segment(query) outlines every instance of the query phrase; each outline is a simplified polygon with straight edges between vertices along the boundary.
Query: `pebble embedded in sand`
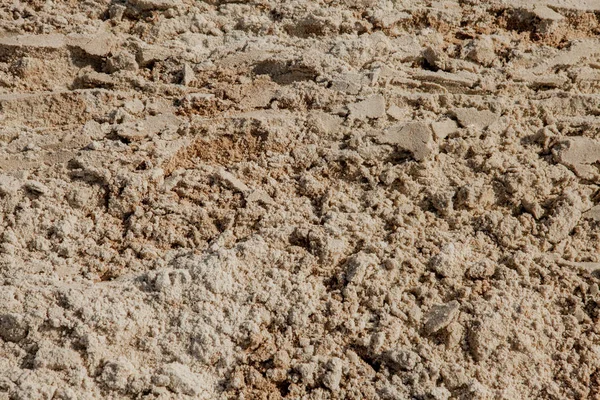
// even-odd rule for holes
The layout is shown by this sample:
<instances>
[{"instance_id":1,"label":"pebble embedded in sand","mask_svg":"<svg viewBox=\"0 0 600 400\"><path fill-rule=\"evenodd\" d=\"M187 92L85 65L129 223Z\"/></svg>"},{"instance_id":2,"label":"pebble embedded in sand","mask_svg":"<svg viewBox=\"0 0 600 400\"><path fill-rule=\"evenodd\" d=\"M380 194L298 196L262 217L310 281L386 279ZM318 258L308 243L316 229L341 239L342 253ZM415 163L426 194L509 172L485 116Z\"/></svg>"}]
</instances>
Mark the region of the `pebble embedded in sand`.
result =
<instances>
[{"instance_id":1,"label":"pebble embedded in sand","mask_svg":"<svg viewBox=\"0 0 600 400\"><path fill-rule=\"evenodd\" d=\"M22 340L26 337L28 333L28 329L27 325L23 319L22 316L14 314L0 314L0 338L5 341L14 342L18 342Z\"/></svg>"},{"instance_id":2,"label":"pebble embedded in sand","mask_svg":"<svg viewBox=\"0 0 600 400\"><path fill-rule=\"evenodd\" d=\"M381 95L375 95L359 102L348 105L348 109L351 117L358 119L374 119L384 117L386 112L385 106L386 106L384 97Z\"/></svg>"},{"instance_id":3,"label":"pebble embedded in sand","mask_svg":"<svg viewBox=\"0 0 600 400\"><path fill-rule=\"evenodd\" d=\"M361 81L363 80L363 76L359 74L344 74L335 79L331 83L331 87L332 89L351 94L358 94L361 88Z\"/></svg>"},{"instance_id":4,"label":"pebble embedded in sand","mask_svg":"<svg viewBox=\"0 0 600 400\"><path fill-rule=\"evenodd\" d=\"M471 41L466 48L466 56L473 61L486 66L491 66L497 58L495 52L495 47L492 38L488 36L485 36L478 39Z\"/></svg>"},{"instance_id":5,"label":"pebble embedded in sand","mask_svg":"<svg viewBox=\"0 0 600 400\"><path fill-rule=\"evenodd\" d=\"M416 161L420 161L424 160L435 152L435 143L433 140L431 128L425 122L412 122L408 123L395 125L387 129L378 139L380 143L390 144L398 147L411 153Z\"/></svg>"},{"instance_id":6,"label":"pebble embedded in sand","mask_svg":"<svg viewBox=\"0 0 600 400\"><path fill-rule=\"evenodd\" d=\"M48 191L48 187L40 182L33 180L28 180L24 185L24 187L27 191L36 195L42 195L46 194Z\"/></svg>"},{"instance_id":7,"label":"pebble embedded in sand","mask_svg":"<svg viewBox=\"0 0 600 400\"><path fill-rule=\"evenodd\" d=\"M565 19L565 17L554 10L542 4L538 4L533 7L533 14L542 20L547 21L554 22L561 21Z\"/></svg>"},{"instance_id":8,"label":"pebble embedded in sand","mask_svg":"<svg viewBox=\"0 0 600 400\"><path fill-rule=\"evenodd\" d=\"M195 77L194 71L193 70L190 65L186 63L183 68L182 71L182 82L181 80L182 85L186 86L190 86L190 84L194 81Z\"/></svg>"},{"instance_id":9,"label":"pebble embedded in sand","mask_svg":"<svg viewBox=\"0 0 600 400\"><path fill-rule=\"evenodd\" d=\"M600 142L590 138L581 136L574 136L566 138L558 143L553 149L553 153L556 160L573 170L579 176L583 178L592 180L598 177L599 172L598 168L593 165L600 161Z\"/></svg>"},{"instance_id":10,"label":"pebble embedded in sand","mask_svg":"<svg viewBox=\"0 0 600 400\"><path fill-rule=\"evenodd\" d=\"M413 351L409 350L398 349L400 350L390 350L384 354L384 360L385 364L389 365L393 370L400 370L409 371L414 370L417 365L421 360L421 357Z\"/></svg>"},{"instance_id":11,"label":"pebble embedded in sand","mask_svg":"<svg viewBox=\"0 0 600 400\"><path fill-rule=\"evenodd\" d=\"M427 313L424 328L425 333L430 334L434 334L447 326L455 319L459 312L460 306L459 302L455 300L445 304L433 306L431 310Z\"/></svg>"},{"instance_id":12,"label":"pebble embedded in sand","mask_svg":"<svg viewBox=\"0 0 600 400\"><path fill-rule=\"evenodd\" d=\"M109 32L99 32L95 34L79 34L73 33L66 36L66 41L68 45L84 52L88 55L98 57L107 57L114 49L118 42L118 38Z\"/></svg>"},{"instance_id":13,"label":"pebble embedded in sand","mask_svg":"<svg viewBox=\"0 0 600 400\"><path fill-rule=\"evenodd\" d=\"M215 175L222 183L226 186L243 194L246 195L250 194L252 190L243 182L231 173L220 168Z\"/></svg>"},{"instance_id":14,"label":"pebble embedded in sand","mask_svg":"<svg viewBox=\"0 0 600 400\"><path fill-rule=\"evenodd\" d=\"M165 47L157 45L151 45L145 44L138 46L136 54L136 59L140 67L150 67L154 63L158 61L163 61L171 56L171 50Z\"/></svg>"},{"instance_id":15,"label":"pebble embedded in sand","mask_svg":"<svg viewBox=\"0 0 600 400\"><path fill-rule=\"evenodd\" d=\"M477 129L484 129L496 121L500 117L496 114L488 110L479 110L475 108L457 108L453 112L459 124L463 127L473 127Z\"/></svg>"},{"instance_id":16,"label":"pebble embedded in sand","mask_svg":"<svg viewBox=\"0 0 600 400\"><path fill-rule=\"evenodd\" d=\"M131 53L127 51L121 51L109 57L106 63L106 71L111 74L120 71L135 71L138 69L138 65L135 56Z\"/></svg>"},{"instance_id":17,"label":"pebble embedded in sand","mask_svg":"<svg viewBox=\"0 0 600 400\"><path fill-rule=\"evenodd\" d=\"M431 127L435 136L437 140L442 140L458 131L458 126L456 122L450 119L445 120L432 122Z\"/></svg>"}]
</instances>

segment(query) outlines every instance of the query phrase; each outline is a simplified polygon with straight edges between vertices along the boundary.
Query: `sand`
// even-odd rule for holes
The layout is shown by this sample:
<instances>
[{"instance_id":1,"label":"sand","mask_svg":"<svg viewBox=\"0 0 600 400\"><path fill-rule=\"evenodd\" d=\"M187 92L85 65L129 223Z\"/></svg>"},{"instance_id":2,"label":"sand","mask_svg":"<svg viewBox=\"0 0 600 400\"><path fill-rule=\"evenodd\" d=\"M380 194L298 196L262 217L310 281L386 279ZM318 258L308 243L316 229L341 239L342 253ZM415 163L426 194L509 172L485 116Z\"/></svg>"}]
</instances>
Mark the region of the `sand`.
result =
<instances>
[{"instance_id":1,"label":"sand","mask_svg":"<svg viewBox=\"0 0 600 400\"><path fill-rule=\"evenodd\" d=\"M274 1L186 0L12 1L0 1L0 399L584 399L600 399L600 2L595 0L483 1L362 0Z\"/></svg>"}]
</instances>

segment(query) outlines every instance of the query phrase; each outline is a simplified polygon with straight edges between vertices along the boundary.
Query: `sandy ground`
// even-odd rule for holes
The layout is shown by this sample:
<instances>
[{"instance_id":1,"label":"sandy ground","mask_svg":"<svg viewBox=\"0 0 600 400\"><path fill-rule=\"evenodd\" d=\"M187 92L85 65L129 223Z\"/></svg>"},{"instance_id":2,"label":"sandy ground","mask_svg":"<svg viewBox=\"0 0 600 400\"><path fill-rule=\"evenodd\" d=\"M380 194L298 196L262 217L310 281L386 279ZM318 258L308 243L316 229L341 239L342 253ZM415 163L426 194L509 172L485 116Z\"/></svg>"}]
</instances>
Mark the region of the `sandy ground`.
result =
<instances>
[{"instance_id":1,"label":"sandy ground","mask_svg":"<svg viewBox=\"0 0 600 400\"><path fill-rule=\"evenodd\" d=\"M281 1L180 0L0 1L0 399L557 399L600 399L600 0L485 1L359 0Z\"/></svg>"}]
</instances>

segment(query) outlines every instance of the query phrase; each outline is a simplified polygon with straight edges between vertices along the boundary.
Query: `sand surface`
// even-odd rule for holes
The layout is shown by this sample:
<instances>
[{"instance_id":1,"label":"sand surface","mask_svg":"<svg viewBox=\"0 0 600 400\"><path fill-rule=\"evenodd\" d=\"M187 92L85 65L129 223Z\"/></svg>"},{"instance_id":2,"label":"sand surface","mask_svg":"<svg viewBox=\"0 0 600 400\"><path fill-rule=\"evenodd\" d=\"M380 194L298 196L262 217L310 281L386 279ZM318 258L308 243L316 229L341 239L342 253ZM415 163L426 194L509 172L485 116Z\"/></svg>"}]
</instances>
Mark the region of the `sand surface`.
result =
<instances>
[{"instance_id":1,"label":"sand surface","mask_svg":"<svg viewBox=\"0 0 600 400\"><path fill-rule=\"evenodd\" d=\"M600 399L600 0L481 1L365 0L206 0L0 1L0 400L59 399L418 399Z\"/></svg>"}]
</instances>

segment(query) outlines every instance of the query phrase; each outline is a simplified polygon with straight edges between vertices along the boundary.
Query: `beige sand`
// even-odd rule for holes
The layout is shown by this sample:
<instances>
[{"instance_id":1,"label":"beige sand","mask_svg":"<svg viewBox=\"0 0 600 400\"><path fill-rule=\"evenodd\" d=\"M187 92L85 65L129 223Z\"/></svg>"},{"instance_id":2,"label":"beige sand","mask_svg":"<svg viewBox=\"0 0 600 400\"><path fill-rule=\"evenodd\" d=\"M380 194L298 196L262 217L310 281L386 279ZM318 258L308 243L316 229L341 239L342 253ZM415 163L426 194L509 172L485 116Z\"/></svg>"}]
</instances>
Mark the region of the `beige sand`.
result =
<instances>
[{"instance_id":1,"label":"beige sand","mask_svg":"<svg viewBox=\"0 0 600 400\"><path fill-rule=\"evenodd\" d=\"M0 15L0 399L600 399L600 117L600 2L596 0L485 1L359 0L284 1L176 0L24 1L1 0Z\"/></svg>"}]
</instances>

